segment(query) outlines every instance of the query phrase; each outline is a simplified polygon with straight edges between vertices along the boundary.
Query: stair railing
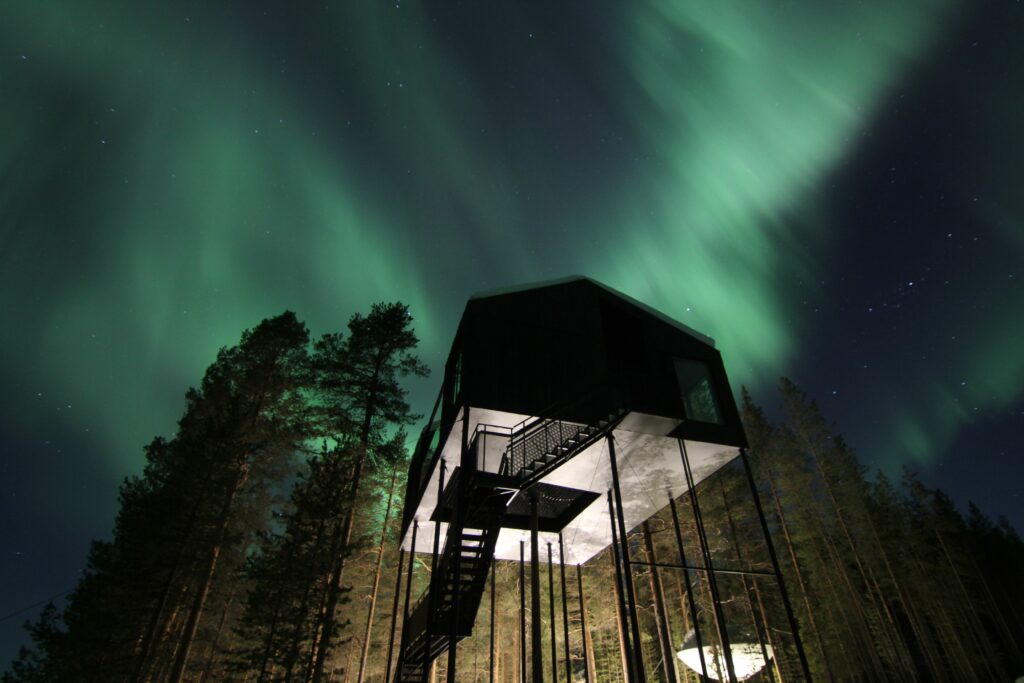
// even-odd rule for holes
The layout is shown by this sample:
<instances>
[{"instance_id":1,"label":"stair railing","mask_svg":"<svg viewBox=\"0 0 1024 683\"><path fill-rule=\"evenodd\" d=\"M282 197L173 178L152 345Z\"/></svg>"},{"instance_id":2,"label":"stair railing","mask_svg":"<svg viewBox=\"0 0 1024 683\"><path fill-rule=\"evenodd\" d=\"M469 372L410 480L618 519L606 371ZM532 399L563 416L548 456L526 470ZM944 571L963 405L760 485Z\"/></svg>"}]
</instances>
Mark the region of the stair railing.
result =
<instances>
[{"instance_id":1,"label":"stair railing","mask_svg":"<svg viewBox=\"0 0 1024 683\"><path fill-rule=\"evenodd\" d=\"M598 418L622 413L625 404L617 388L605 384L593 387L576 399L545 412L542 416L527 418L513 427L499 470L500 475L521 476L527 466L552 452L553 448L564 445L571 438L579 439ZM587 422L580 424L581 417Z\"/></svg>"},{"instance_id":2,"label":"stair railing","mask_svg":"<svg viewBox=\"0 0 1024 683\"><path fill-rule=\"evenodd\" d=\"M439 553L436 573L431 577L427 588L417 600L410 613L409 628L411 632L418 635L425 633L428 621L437 616L443 625L450 618L459 618L451 613L451 604L435 603L436 615L426 615L430 592L436 590L438 598L443 598L448 580L453 582L453 590L462 588L460 578L453 575L454 553L462 551L462 536L465 531L465 527L457 532L450 523L445 536L443 548ZM489 529L481 529L485 544L490 542L489 536L493 531ZM454 475L442 495L449 490L448 486L458 486L458 481ZM480 500L477 505L483 505Z\"/></svg>"}]
</instances>

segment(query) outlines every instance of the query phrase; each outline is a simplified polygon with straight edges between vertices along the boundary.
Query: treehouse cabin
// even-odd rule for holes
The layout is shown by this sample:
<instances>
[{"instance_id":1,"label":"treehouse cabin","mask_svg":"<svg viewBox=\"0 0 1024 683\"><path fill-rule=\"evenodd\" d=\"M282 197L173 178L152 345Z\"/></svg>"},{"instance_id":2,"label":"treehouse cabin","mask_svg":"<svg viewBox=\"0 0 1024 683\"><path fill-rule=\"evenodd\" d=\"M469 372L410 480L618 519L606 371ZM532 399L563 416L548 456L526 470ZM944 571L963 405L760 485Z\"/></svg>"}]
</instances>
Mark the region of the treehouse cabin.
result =
<instances>
[{"instance_id":1,"label":"treehouse cabin","mask_svg":"<svg viewBox=\"0 0 1024 683\"><path fill-rule=\"evenodd\" d=\"M493 560L532 560L536 572L538 544L555 543L567 564L583 564L621 537L737 456L746 442L721 357L711 339L592 279L574 278L477 295L468 301L447 361L442 388L410 463L400 547L407 552L433 554L432 585L406 613L396 680L424 680L430 661L470 633Z\"/></svg>"},{"instance_id":2,"label":"treehouse cabin","mask_svg":"<svg viewBox=\"0 0 1024 683\"><path fill-rule=\"evenodd\" d=\"M584 563L612 542L604 495L612 486L606 436L614 436L627 530L666 506L665 490L679 494L687 489L678 439L683 438L696 484L737 455L745 439L721 357L713 340L592 279L576 278L473 296L468 302L447 361L441 392L411 460L403 521L403 548L410 551L412 520L419 520L417 552L431 552L437 506L442 462L450 482L454 469L507 476L519 489L538 484L576 491L579 500L565 501L559 518L542 515L541 542L554 539L561 530L565 539L566 563ZM514 510L526 507L513 502L495 545L495 559L519 559L518 543L529 526ZM448 526L444 521L439 527L443 538ZM571 495L560 489L559 500Z\"/></svg>"}]
</instances>

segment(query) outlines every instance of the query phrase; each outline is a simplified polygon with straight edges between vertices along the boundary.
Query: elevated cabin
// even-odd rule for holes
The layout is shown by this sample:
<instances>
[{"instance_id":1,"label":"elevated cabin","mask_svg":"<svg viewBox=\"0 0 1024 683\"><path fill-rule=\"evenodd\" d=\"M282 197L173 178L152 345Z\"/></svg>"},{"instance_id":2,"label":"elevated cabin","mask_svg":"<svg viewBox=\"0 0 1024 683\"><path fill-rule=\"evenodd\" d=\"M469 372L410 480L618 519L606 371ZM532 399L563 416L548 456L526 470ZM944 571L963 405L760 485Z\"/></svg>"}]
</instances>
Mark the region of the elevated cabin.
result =
<instances>
[{"instance_id":1,"label":"elevated cabin","mask_svg":"<svg viewBox=\"0 0 1024 683\"><path fill-rule=\"evenodd\" d=\"M431 552L437 519L444 539L451 501L439 500L438 488L443 462L447 484L459 476L501 475L509 488L531 489L542 502L541 542L557 542L558 531L563 533L567 563L584 563L612 543L606 492L612 488L607 435L613 438L621 487L625 525L628 530L658 512L674 496L687 490L679 448L686 447L695 485L736 456L746 442L721 357L711 339L592 279L573 278L478 295L468 301L446 364L441 392L411 460L403 522L403 548L411 549L413 520L418 520L417 552ZM493 558L519 560L520 542L530 536L528 507L511 492L494 546Z\"/></svg>"}]
</instances>

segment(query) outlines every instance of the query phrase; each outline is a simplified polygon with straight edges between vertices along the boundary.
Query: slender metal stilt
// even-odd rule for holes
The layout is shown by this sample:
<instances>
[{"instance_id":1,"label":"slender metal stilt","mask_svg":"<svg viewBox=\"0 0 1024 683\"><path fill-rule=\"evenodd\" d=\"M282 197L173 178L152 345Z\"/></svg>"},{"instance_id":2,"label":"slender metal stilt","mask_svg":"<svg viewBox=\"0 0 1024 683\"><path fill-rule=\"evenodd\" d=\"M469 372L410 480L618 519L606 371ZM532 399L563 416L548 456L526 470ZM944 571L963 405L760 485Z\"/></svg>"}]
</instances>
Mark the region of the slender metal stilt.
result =
<instances>
[{"instance_id":1,"label":"slender metal stilt","mask_svg":"<svg viewBox=\"0 0 1024 683\"><path fill-rule=\"evenodd\" d=\"M400 548L396 577L392 610L391 615L391 624L388 648L388 652L384 680L386 681L390 679L391 666L393 657L393 651L398 615L398 609L400 601L402 571L404 567L404 561L405 553L404 549Z\"/></svg>"},{"instance_id":2,"label":"slender metal stilt","mask_svg":"<svg viewBox=\"0 0 1024 683\"><path fill-rule=\"evenodd\" d=\"M615 511L612 492L607 493L612 534L611 552L615 570L617 605L620 622L622 626L621 637L624 650L627 677L630 682L634 681L632 646L630 642L630 632L627 626L627 614L625 602L625 594L623 588L623 581Z\"/></svg>"},{"instance_id":3,"label":"slender metal stilt","mask_svg":"<svg viewBox=\"0 0 1024 683\"><path fill-rule=\"evenodd\" d=\"M565 568L564 543L561 531L559 534L560 572L561 595L562 599L564 654L566 674L566 682L572 683L571 666L571 660L569 636L569 618L567 598Z\"/></svg>"},{"instance_id":4,"label":"slender metal stilt","mask_svg":"<svg viewBox=\"0 0 1024 683\"><path fill-rule=\"evenodd\" d=\"M721 605L721 601L702 517L696 493L694 481L685 445L680 437L677 441L681 456L699 542L705 566L710 570L706 574L711 597L714 616L720 642L722 646L729 681L737 681L727 631L727 626Z\"/></svg>"},{"instance_id":5,"label":"slender metal stilt","mask_svg":"<svg viewBox=\"0 0 1024 683\"><path fill-rule=\"evenodd\" d=\"M617 521L619 529L619 540L622 546L622 565L624 582L629 609L628 613L630 618L629 625L632 633L633 653L635 660L635 683L645 683L645 674L642 653L635 594L630 563L628 543L624 521L621 492L613 437L609 434L607 438L611 467L612 479L617 515Z\"/></svg>"},{"instance_id":6,"label":"slender metal stilt","mask_svg":"<svg viewBox=\"0 0 1024 683\"><path fill-rule=\"evenodd\" d=\"M751 595L752 590L746 576L742 576L741 581L748 606L752 623L765 666L765 672L768 677L769 683L775 683L775 678L764 635L756 613ZM738 560L741 566L746 564L742 548L739 542L737 529L732 514L724 484L720 479L719 486L721 491L722 499L731 536Z\"/></svg>"},{"instance_id":7,"label":"slender metal stilt","mask_svg":"<svg viewBox=\"0 0 1024 683\"><path fill-rule=\"evenodd\" d=\"M643 533L646 553L652 564L649 570L649 577L655 604L656 621L658 625L659 638L661 643L662 663L666 681L674 683L677 679L675 664L675 653L671 638L671 626L664 599L664 592L657 566L657 559L648 522L644 520L643 525Z\"/></svg>"},{"instance_id":8,"label":"slender metal stilt","mask_svg":"<svg viewBox=\"0 0 1024 683\"><path fill-rule=\"evenodd\" d=\"M526 679L526 640L525 599L525 542L520 540L520 574L519 572L520 584L520 677L521 683L525 683Z\"/></svg>"},{"instance_id":9,"label":"slender metal stilt","mask_svg":"<svg viewBox=\"0 0 1024 683\"><path fill-rule=\"evenodd\" d=\"M808 663L799 633L799 629L784 582L758 492L749 462L748 455L745 448L740 448L740 455L759 519L772 566L774 570L778 587L793 637L803 675L807 681L812 680ZM766 661L766 666L770 665Z\"/></svg>"},{"instance_id":10,"label":"slender metal stilt","mask_svg":"<svg viewBox=\"0 0 1024 683\"><path fill-rule=\"evenodd\" d=\"M437 606L436 597L437 591L443 589L443 581L438 578L438 556L439 552L441 515L439 515L435 523L432 553L430 584L428 590L428 612L425 635L425 645L422 657L422 682L426 683L429 675L429 670L432 660L431 654L433 649L433 635L431 624ZM446 467L446 461L442 458L440 466L438 492L438 504L442 500Z\"/></svg>"},{"instance_id":11,"label":"slender metal stilt","mask_svg":"<svg viewBox=\"0 0 1024 683\"><path fill-rule=\"evenodd\" d=\"M456 544L452 557L454 562L452 574L452 597L449 615L448 652L446 672L447 683L455 683L457 670L458 635L461 617L459 600L461 591L462 576L461 567L462 550L461 549L466 507L465 499L469 489L469 483L475 469L475 458L470 452L469 439L470 408L465 404L462 409L463 413L462 428L462 442L460 463L462 475L457 483L458 487L453 508L453 517L449 531L449 539Z\"/></svg>"},{"instance_id":12,"label":"slender metal stilt","mask_svg":"<svg viewBox=\"0 0 1024 683\"><path fill-rule=\"evenodd\" d=\"M550 624L551 649L552 683L557 683L558 679L557 653L556 634L556 621L554 591L553 561L552 556L552 545L549 541L547 544L548 564L549 584L549 602Z\"/></svg>"},{"instance_id":13,"label":"slender metal stilt","mask_svg":"<svg viewBox=\"0 0 1024 683\"><path fill-rule=\"evenodd\" d=\"M587 643L587 634L586 611L584 590L582 576L581 566L577 563L576 570L580 604L582 643L585 683L591 683L591 673L589 665L589 655Z\"/></svg>"},{"instance_id":14,"label":"slender metal stilt","mask_svg":"<svg viewBox=\"0 0 1024 683\"><path fill-rule=\"evenodd\" d=\"M532 641L531 646L533 683L539 683L543 682L541 619L539 561L538 524L538 504L535 496L531 496L531 601L531 631Z\"/></svg>"},{"instance_id":15,"label":"slender metal stilt","mask_svg":"<svg viewBox=\"0 0 1024 683\"><path fill-rule=\"evenodd\" d=\"M490 683L494 683L495 671L495 584L496 564L492 559L490 571L490 626L489 679Z\"/></svg>"},{"instance_id":16,"label":"slender metal stilt","mask_svg":"<svg viewBox=\"0 0 1024 683\"><path fill-rule=\"evenodd\" d=\"M409 568L407 577L403 611L403 626L400 643L398 664L396 668L395 681L401 680L403 669L405 663L406 649L408 645L408 636L407 627L410 614L410 608L411 586L414 568L418 527L418 520L414 520L412 539L409 557Z\"/></svg>"},{"instance_id":17,"label":"slender metal stilt","mask_svg":"<svg viewBox=\"0 0 1024 683\"><path fill-rule=\"evenodd\" d=\"M463 509L464 505L463 500L467 477L463 476L456 482L457 488L455 502L453 506L453 517L449 527L448 542L456 544L454 551L449 557L454 563L452 571L452 597L449 612L448 646L446 674L447 683L456 683L457 661L457 647L460 616L459 609L459 597L461 590L461 546ZM442 591L447 578L442 577Z\"/></svg>"},{"instance_id":18,"label":"slender metal stilt","mask_svg":"<svg viewBox=\"0 0 1024 683\"><path fill-rule=\"evenodd\" d=\"M695 602L695 597L689 574L689 570L684 568L683 575L687 602L689 606L701 667L701 673L703 682L709 680L704 654L703 645ZM670 493L669 498L679 556L681 565L686 566L686 562L682 536L675 501Z\"/></svg>"}]
</instances>

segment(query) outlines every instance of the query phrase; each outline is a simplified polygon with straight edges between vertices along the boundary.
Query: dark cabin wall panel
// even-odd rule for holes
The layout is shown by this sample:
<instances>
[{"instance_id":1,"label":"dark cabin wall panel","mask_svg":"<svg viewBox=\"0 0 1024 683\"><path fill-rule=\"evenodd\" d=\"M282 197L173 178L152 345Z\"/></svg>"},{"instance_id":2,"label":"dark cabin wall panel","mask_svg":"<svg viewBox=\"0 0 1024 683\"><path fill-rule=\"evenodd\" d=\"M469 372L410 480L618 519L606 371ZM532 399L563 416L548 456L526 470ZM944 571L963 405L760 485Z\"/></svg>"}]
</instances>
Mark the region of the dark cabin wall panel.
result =
<instances>
[{"instance_id":1,"label":"dark cabin wall panel","mask_svg":"<svg viewBox=\"0 0 1024 683\"><path fill-rule=\"evenodd\" d=\"M445 383L454 383L454 369L461 358L461 403L529 415L542 415L571 404L588 395L595 398L576 416L581 420L599 415L592 409L627 405L631 410L681 419L686 417L674 366L674 358L698 360L708 367L716 396L721 405L722 425L690 423L678 435L733 444L743 443L742 430L719 352L712 345L615 293L589 280L580 279L469 300L449 360ZM458 407L454 401L444 417L447 424L454 418ZM445 396L455 396L449 388Z\"/></svg>"},{"instance_id":2,"label":"dark cabin wall panel","mask_svg":"<svg viewBox=\"0 0 1024 683\"><path fill-rule=\"evenodd\" d=\"M606 376L606 361L597 343L592 293L579 286L557 286L547 290L522 292L472 301L466 312L463 357L466 379L466 399L470 404L529 414L570 402L586 393Z\"/></svg>"},{"instance_id":3,"label":"dark cabin wall panel","mask_svg":"<svg viewBox=\"0 0 1024 683\"><path fill-rule=\"evenodd\" d=\"M676 358L692 359L707 363L714 369L720 363L718 352L712 347L694 338L677 328L654 317L646 317L645 322L645 338L650 359L649 371L645 378L641 392L644 402L651 413L681 418L685 417L680 397L673 364Z\"/></svg>"}]
</instances>

